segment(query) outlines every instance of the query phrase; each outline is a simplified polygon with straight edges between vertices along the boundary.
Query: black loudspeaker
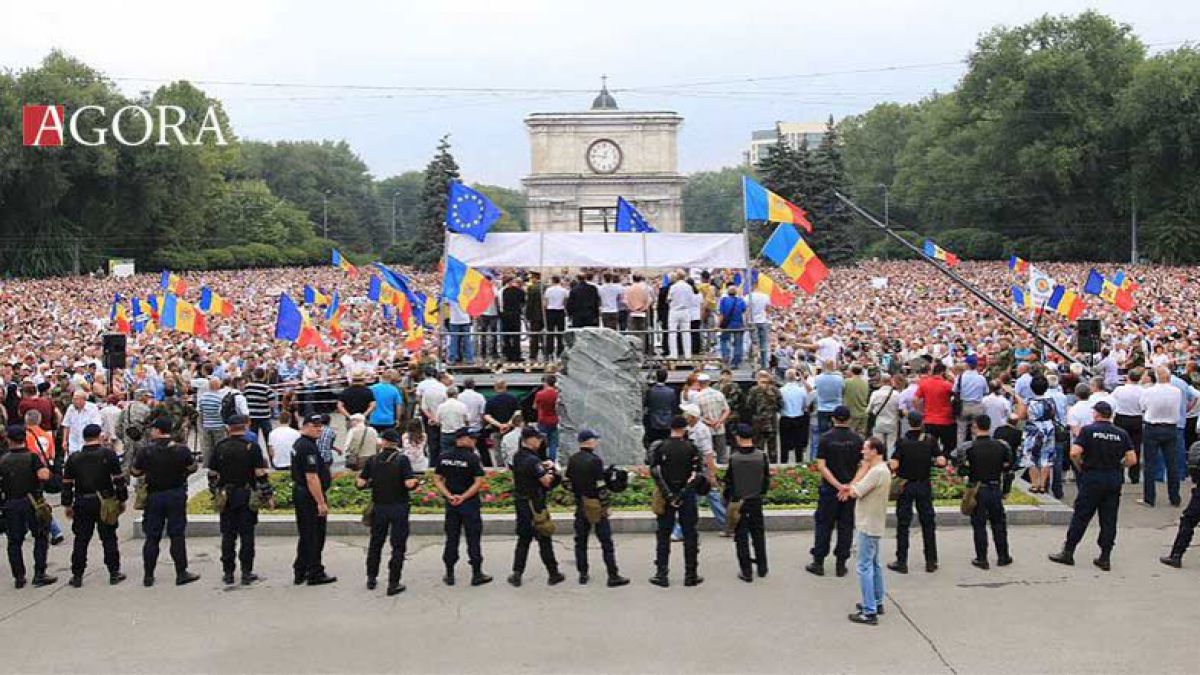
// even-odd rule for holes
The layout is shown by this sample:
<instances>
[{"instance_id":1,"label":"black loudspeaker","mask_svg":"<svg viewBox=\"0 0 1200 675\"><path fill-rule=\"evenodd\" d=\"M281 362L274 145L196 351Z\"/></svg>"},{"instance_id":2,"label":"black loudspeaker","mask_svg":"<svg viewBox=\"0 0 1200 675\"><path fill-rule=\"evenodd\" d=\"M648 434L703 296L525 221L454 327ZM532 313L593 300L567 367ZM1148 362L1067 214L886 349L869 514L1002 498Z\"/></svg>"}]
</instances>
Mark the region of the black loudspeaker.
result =
<instances>
[{"instance_id":1,"label":"black loudspeaker","mask_svg":"<svg viewBox=\"0 0 1200 675\"><path fill-rule=\"evenodd\" d=\"M1101 351L1101 323L1099 319L1078 319L1076 328L1077 348L1082 353L1094 354Z\"/></svg>"},{"instance_id":2,"label":"black loudspeaker","mask_svg":"<svg viewBox=\"0 0 1200 675\"><path fill-rule=\"evenodd\" d=\"M102 361L105 369L122 369L126 367L126 336L118 333L111 333L102 335L103 356Z\"/></svg>"}]
</instances>

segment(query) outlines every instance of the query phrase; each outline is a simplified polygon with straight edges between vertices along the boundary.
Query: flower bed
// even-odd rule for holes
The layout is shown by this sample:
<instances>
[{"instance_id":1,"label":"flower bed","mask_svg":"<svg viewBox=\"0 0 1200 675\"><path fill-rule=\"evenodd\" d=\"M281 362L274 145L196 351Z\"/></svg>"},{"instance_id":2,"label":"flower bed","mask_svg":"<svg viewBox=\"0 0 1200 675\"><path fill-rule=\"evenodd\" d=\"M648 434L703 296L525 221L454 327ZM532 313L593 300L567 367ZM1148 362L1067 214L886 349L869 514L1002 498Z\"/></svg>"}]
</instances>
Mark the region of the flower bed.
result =
<instances>
[{"instance_id":1,"label":"flower bed","mask_svg":"<svg viewBox=\"0 0 1200 675\"><path fill-rule=\"evenodd\" d=\"M767 496L767 507L785 508L812 507L816 505L820 476L814 465L776 467L771 469L771 484ZM369 501L369 490L357 490L354 484L355 473L342 471L335 476L327 497L331 510L336 513L360 513ZM625 491L613 494L612 507L619 510L649 510L653 488L653 482L646 467L630 468L629 488ZM508 470L488 471L480 497L486 512L510 512L513 507L512 480ZM442 501L434 486L431 473L425 473L411 496L414 512L441 512ZM938 470L933 479L934 499L944 503L960 499L964 488L961 478L951 472ZM286 472L272 473L277 511L290 511L292 507L292 481ZM574 508L573 494L559 487L550 494L550 506L556 510L570 510ZM190 499L189 513L212 513L209 492L205 491ZM1010 503L1034 503L1026 495L1014 492L1010 497Z\"/></svg>"}]
</instances>

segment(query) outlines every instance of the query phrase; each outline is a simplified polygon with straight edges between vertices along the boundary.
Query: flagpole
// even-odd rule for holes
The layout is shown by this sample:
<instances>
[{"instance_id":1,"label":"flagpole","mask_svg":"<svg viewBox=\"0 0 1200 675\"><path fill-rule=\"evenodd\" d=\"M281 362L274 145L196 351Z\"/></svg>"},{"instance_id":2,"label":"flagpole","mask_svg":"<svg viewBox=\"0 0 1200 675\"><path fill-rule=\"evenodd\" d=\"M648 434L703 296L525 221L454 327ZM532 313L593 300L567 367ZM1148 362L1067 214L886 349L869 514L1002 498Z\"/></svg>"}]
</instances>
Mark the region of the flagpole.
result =
<instances>
[{"instance_id":1,"label":"flagpole","mask_svg":"<svg viewBox=\"0 0 1200 675\"><path fill-rule=\"evenodd\" d=\"M1070 362L1080 364L1089 375L1091 368L1039 333L1036 326L1023 321L1012 312L956 273L947 266L938 264L921 249L899 235L864 209L839 192L834 191L837 198L879 229L906 248L917 254L922 260L928 263L944 275L967 290L994 310L1029 334L1046 347Z\"/></svg>"}]
</instances>

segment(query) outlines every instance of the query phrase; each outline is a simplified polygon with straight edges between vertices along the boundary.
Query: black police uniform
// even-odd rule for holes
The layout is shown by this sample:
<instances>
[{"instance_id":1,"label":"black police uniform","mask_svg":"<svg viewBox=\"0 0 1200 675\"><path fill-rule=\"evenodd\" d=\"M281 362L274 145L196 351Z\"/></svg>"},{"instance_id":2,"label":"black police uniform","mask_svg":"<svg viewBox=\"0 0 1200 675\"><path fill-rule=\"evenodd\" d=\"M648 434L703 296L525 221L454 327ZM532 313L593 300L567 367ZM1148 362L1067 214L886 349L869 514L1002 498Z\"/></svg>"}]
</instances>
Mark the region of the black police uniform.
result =
<instances>
[{"instance_id":1,"label":"black police uniform","mask_svg":"<svg viewBox=\"0 0 1200 675\"><path fill-rule=\"evenodd\" d=\"M730 456L728 469L726 473L726 496L732 501L740 501L739 519L734 533L736 554L743 579L750 579L752 562L756 564L759 577L766 576L768 569L763 510L763 499L770 487L769 463L765 452L754 447L739 447ZM754 557L750 556L750 545L753 541Z\"/></svg>"},{"instance_id":2,"label":"black police uniform","mask_svg":"<svg viewBox=\"0 0 1200 675\"><path fill-rule=\"evenodd\" d=\"M579 452L572 455L568 463L565 475L575 497L576 504L574 526L575 559L577 570L581 575L586 575L589 570L587 547L589 534L593 531L601 546L603 560L610 579L619 576L611 527L609 519L605 514L594 526L588 521L583 504L584 499L597 499L604 502L608 497L605 485L604 465L602 459L592 451L582 447Z\"/></svg>"},{"instance_id":3,"label":"black police uniform","mask_svg":"<svg viewBox=\"0 0 1200 675\"><path fill-rule=\"evenodd\" d=\"M481 544L482 528L481 505L477 494L455 506L447 502L445 506L445 540L443 560L448 572L452 571L459 558L459 544L462 531L466 533L468 558L473 571L481 572L483 560ZM443 478L446 488L452 494L464 494L478 478L485 475L478 455L469 448L455 447L449 452L440 454L436 460L435 473Z\"/></svg>"},{"instance_id":4,"label":"black police uniform","mask_svg":"<svg viewBox=\"0 0 1200 675\"><path fill-rule=\"evenodd\" d=\"M551 537L537 533L533 523L535 512L540 513L546 509L547 488L540 481L547 473L537 454L522 446L515 455L512 461L513 487L516 516L516 530L517 538L512 569L514 575L521 575L525 570L529 549L533 539L537 540L541 559L551 577L558 577L559 571Z\"/></svg>"},{"instance_id":5,"label":"black police uniform","mask_svg":"<svg viewBox=\"0 0 1200 675\"><path fill-rule=\"evenodd\" d=\"M983 566L987 565L988 544L987 535L987 524L991 526L999 564L1004 565L1011 562L1007 537L1006 515L1002 499L1002 475L1014 464L1014 453L1006 443L980 435L966 448L964 470L973 485L978 483L977 504L971 518L974 536L975 560Z\"/></svg>"},{"instance_id":6,"label":"black police uniform","mask_svg":"<svg viewBox=\"0 0 1200 675\"><path fill-rule=\"evenodd\" d=\"M177 580L187 575L188 565L185 539L187 520L187 477L198 469L196 461L187 445L173 443L167 439L155 439L140 450L134 464L134 472L144 477L147 487L147 499L143 519L143 529L146 540L143 546L143 561L145 578L149 582L153 579L164 529L170 540L170 553L176 570Z\"/></svg>"},{"instance_id":7,"label":"black police uniform","mask_svg":"<svg viewBox=\"0 0 1200 675\"><path fill-rule=\"evenodd\" d=\"M896 502L897 530L896 562L902 567L907 565L909 546L909 533L915 507L922 531L924 557L927 565L936 565L938 561L936 538L936 520L931 482L931 474L935 459L941 453L937 440L919 430L910 430L897 443L892 458L898 462L897 477L905 481Z\"/></svg>"},{"instance_id":8,"label":"black police uniform","mask_svg":"<svg viewBox=\"0 0 1200 675\"><path fill-rule=\"evenodd\" d=\"M1189 465L1189 472L1193 482L1193 488L1190 500L1181 515L1179 527L1169 555L1160 560L1173 566L1179 566L1182 557L1191 544L1195 530L1200 522L1200 467Z\"/></svg>"},{"instance_id":9,"label":"black police uniform","mask_svg":"<svg viewBox=\"0 0 1200 675\"><path fill-rule=\"evenodd\" d=\"M398 586L401 577L409 532L410 499L406 481L416 478L408 457L394 448L386 448L368 459L359 477L366 482L372 493L372 517L366 564L366 572L369 580L375 580L378 575L384 541L389 538L391 547L388 581L389 588Z\"/></svg>"},{"instance_id":10,"label":"black police uniform","mask_svg":"<svg viewBox=\"0 0 1200 675\"><path fill-rule=\"evenodd\" d=\"M74 536L71 569L72 577L81 577L86 570L88 546L94 534L98 532L103 549L103 559L111 578L120 574L120 562L116 524L110 525L100 522L101 498L127 501L128 493L120 460L114 451L98 444L89 444L66 459L61 502L62 506L73 509L72 531Z\"/></svg>"},{"instance_id":11,"label":"black police uniform","mask_svg":"<svg viewBox=\"0 0 1200 675\"><path fill-rule=\"evenodd\" d=\"M837 542L833 551L838 564L843 566L850 555L854 529L855 500L838 501L838 489L823 480L818 489L818 503L815 515L815 541L810 551L815 565L822 565L825 557L829 554L833 531L837 530ZM821 436L818 445L817 458L825 460L826 466L840 483L849 484L853 479L860 463L863 438L848 427L835 427Z\"/></svg>"},{"instance_id":12,"label":"black police uniform","mask_svg":"<svg viewBox=\"0 0 1200 675\"><path fill-rule=\"evenodd\" d=\"M232 576L239 561L243 578L248 580L253 573L255 554L255 530L258 520L258 512L250 507L251 491L259 488L258 470L267 468L259 446L251 443L241 436L231 436L216 443L209 462L210 486L227 494L227 507L220 513L221 549L221 561L225 576ZM239 539L241 544L240 553L237 548Z\"/></svg>"},{"instance_id":13,"label":"black police uniform","mask_svg":"<svg viewBox=\"0 0 1200 675\"><path fill-rule=\"evenodd\" d=\"M10 448L9 452L0 458L0 494L3 498L5 522L7 535L7 554L12 575L19 586L25 584L26 572L22 549L26 533L31 534L34 542L33 549L35 583L38 578L45 576L49 543L49 529L37 519L30 497L42 498L42 485L37 476L38 471L45 467L41 459L22 446Z\"/></svg>"},{"instance_id":14,"label":"black police uniform","mask_svg":"<svg viewBox=\"0 0 1200 675\"><path fill-rule=\"evenodd\" d=\"M1099 544L1102 559L1107 560L1115 543L1118 512L1123 481L1123 459L1127 451L1133 450L1132 440L1128 432L1106 420L1087 425L1082 428L1074 444L1083 448L1081 460L1082 469L1078 477L1078 492L1074 506L1074 511L1064 546L1064 552L1073 553L1084 534L1093 516L1098 512L1100 525Z\"/></svg>"},{"instance_id":15,"label":"black police uniform","mask_svg":"<svg viewBox=\"0 0 1200 675\"><path fill-rule=\"evenodd\" d=\"M658 577L665 577L668 573L670 550L670 538L677 518L681 527L684 539L685 572L689 578L697 574L699 548L697 526L698 521L697 496L688 483L691 476L701 474L703 470L700 454L694 444L684 439L672 437L655 446L650 469L656 473L656 477L667 501L665 513L657 517L656 544L656 568Z\"/></svg>"},{"instance_id":16,"label":"black police uniform","mask_svg":"<svg viewBox=\"0 0 1200 675\"><path fill-rule=\"evenodd\" d=\"M307 478L309 474L317 475L322 493L327 492L331 483L330 469L323 459L314 439L302 436L294 442L291 472L293 483L293 498L298 535L296 557L293 566L295 584L325 578L325 569L322 562L322 555L326 537L327 517L318 516L317 498L309 493Z\"/></svg>"}]
</instances>

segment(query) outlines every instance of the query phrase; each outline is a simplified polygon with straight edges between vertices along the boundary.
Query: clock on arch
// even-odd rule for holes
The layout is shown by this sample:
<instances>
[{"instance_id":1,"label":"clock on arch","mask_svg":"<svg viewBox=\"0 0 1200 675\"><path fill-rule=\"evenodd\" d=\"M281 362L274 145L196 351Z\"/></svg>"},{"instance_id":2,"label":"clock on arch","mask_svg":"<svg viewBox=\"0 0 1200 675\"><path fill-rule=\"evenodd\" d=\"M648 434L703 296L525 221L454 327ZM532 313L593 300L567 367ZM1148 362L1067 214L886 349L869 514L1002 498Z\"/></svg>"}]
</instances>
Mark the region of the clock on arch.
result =
<instances>
[{"instance_id":1,"label":"clock on arch","mask_svg":"<svg viewBox=\"0 0 1200 675\"><path fill-rule=\"evenodd\" d=\"M622 159L622 152L620 148L614 141L607 139L598 139L590 144L586 153L586 158L588 165L595 173L604 174L614 173L620 167Z\"/></svg>"}]
</instances>

